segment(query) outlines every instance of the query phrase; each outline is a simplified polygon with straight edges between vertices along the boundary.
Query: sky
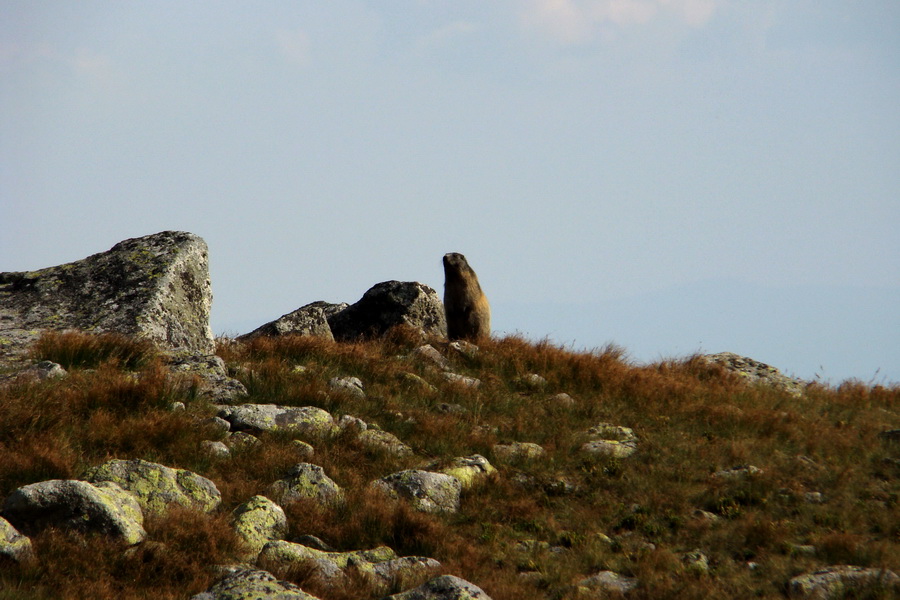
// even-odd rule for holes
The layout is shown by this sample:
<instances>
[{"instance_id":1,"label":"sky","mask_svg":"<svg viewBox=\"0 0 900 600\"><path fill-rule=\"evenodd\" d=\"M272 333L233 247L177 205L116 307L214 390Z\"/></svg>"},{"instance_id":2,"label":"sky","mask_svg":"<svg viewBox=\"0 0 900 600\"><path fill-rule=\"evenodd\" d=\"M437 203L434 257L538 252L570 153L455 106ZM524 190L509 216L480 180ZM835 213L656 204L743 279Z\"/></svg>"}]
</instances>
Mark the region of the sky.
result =
<instances>
[{"instance_id":1,"label":"sky","mask_svg":"<svg viewBox=\"0 0 900 600\"><path fill-rule=\"evenodd\" d=\"M848 379L887 384L900 382L900 7L894 0L557 0L234 1L0 0L0 271L25 271L70 262L108 249L121 240L168 230L191 231L207 240L214 297L211 322L215 335L242 334L312 301L354 302L381 280L420 281L443 293L442 255L465 253L492 305L494 334L544 339L579 351L619 345L636 364L725 350L751 357L796 376L836 384Z\"/></svg>"}]
</instances>

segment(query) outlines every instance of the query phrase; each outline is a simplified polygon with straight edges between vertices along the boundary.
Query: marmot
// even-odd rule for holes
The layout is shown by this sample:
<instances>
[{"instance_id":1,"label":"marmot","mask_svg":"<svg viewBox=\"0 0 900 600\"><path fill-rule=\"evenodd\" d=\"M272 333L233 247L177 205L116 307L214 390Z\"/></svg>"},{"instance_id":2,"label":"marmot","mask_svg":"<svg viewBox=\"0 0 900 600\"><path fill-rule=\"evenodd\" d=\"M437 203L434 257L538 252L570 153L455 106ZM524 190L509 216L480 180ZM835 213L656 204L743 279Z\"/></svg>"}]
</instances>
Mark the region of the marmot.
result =
<instances>
[{"instance_id":1,"label":"marmot","mask_svg":"<svg viewBox=\"0 0 900 600\"><path fill-rule=\"evenodd\" d=\"M462 339L475 340L490 336L490 307L474 271L469 265L464 255L457 253L448 253L443 258L445 278L444 304L449 340Z\"/></svg>"}]
</instances>

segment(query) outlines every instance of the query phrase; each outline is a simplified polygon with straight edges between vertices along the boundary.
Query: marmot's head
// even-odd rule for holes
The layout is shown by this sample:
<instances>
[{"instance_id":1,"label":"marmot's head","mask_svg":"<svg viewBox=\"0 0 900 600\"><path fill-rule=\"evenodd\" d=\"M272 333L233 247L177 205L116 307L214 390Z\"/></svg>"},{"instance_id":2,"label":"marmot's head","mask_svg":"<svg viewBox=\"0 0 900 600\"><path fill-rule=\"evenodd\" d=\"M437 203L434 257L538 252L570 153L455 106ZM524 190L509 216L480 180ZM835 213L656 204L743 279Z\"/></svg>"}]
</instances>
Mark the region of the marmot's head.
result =
<instances>
[{"instance_id":1,"label":"marmot's head","mask_svg":"<svg viewBox=\"0 0 900 600\"><path fill-rule=\"evenodd\" d=\"M464 255L460 253L446 253L443 258L443 263L445 272L445 276L457 276L472 271Z\"/></svg>"}]
</instances>

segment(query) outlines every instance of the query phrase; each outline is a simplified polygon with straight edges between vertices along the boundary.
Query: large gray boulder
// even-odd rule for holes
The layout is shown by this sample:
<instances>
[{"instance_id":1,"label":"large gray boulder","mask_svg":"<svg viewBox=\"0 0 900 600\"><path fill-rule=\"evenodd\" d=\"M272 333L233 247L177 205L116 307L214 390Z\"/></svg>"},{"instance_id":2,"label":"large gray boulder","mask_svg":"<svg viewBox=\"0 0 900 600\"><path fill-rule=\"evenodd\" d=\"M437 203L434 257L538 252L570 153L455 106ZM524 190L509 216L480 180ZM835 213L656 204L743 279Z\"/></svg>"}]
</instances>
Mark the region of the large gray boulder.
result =
<instances>
[{"instance_id":1,"label":"large gray boulder","mask_svg":"<svg viewBox=\"0 0 900 600\"><path fill-rule=\"evenodd\" d=\"M446 337L446 320L443 305L436 291L428 286L417 282L388 281L377 284L368 290L359 301L327 318L335 339L339 341L351 341L363 338L379 337L395 326L406 325L423 331L427 334Z\"/></svg>"},{"instance_id":2,"label":"large gray boulder","mask_svg":"<svg viewBox=\"0 0 900 600\"><path fill-rule=\"evenodd\" d=\"M458 577L450 575L444 575L433 579L418 587L407 591L389 596L383 600L491 600L489 596L479 587Z\"/></svg>"},{"instance_id":3,"label":"large gray boulder","mask_svg":"<svg viewBox=\"0 0 900 600\"><path fill-rule=\"evenodd\" d=\"M103 533L114 537L129 545L140 543L147 536L143 526L143 513L136 499L114 483L106 482L95 485L82 481L72 480L50 480L20 487L7 497L2 508L3 516L18 530L31 535L49 526L82 531Z\"/></svg>"},{"instance_id":4,"label":"large gray boulder","mask_svg":"<svg viewBox=\"0 0 900 600\"><path fill-rule=\"evenodd\" d=\"M206 242L198 236L184 232L167 231L156 234L122 241L109 250L78 261L35 271L0 273L0 350L0 354L18 356L45 330L73 329L96 333L118 333L147 339L167 348L182 348L194 353L212 354L215 345L209 321L212 298Z\"/></svg>"},{"instance_id":5,"label":"large gray boulder","mask_svg":"<svg viewBox=\"0 0 900 600\"><path fill-rule=\"evenodd\" d=\"M313 336L333 340L334 338L328 322L328 317L347 308L348 303L333 304L322 301L318 301L301 307L244 335L238 337L239 341L247 341L259 337L275 337L291 335Z\"/></svg>"},{"instance_id":6,"label":"large gray boulder","mask_svg":"<svg viewBox=\"0 0 900 600\"><path fill-rule=\"evenodd\" d=\"M280 581L270 573L262 570L243 568L233 570L206 591L193 596L190 600L319 600L314 596L310 595L294 584L284 581Z\"/></svg>"},{"instance_id":7,"label":"large gray boulder","mask_svg":"<svg viewBox=\"0 0 900 600\"><path fill-rule=\"evenodd\" d=\"M134 495L144 511L156 514L163 514L172 503L183 507L204 512L211 512L217 508L221 502L221 495L213 481L186 470L173 468L142 460L123 460L115 459L87 471L84 478L91 483L112 482Z\"/></svg>"}]
</instances>

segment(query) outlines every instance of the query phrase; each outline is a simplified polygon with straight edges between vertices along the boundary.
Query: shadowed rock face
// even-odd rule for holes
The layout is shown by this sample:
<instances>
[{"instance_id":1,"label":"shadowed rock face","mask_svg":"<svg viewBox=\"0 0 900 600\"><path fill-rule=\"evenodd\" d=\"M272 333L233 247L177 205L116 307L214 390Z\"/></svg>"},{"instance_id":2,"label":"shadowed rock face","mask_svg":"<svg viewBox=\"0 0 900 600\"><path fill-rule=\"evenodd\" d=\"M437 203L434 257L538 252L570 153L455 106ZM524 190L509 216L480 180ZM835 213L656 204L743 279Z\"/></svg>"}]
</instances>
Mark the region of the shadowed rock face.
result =
<instances>
[{"instance_id":1,"label":"shadowed rock face","mask_svg":"<svg viewBox=\"0 0 900 600\"><path fill-rule=\"evenodd\" d=\"M0 355L18 355L45 330L75 329L98 333L114 332L148 339L162 346L206 354L214 352L214 341L209 323L212 298L206 243L198 236L184 232L167 231L152 235L122 241L109 250L78 261L35 271L0 273Z\"/></svg>"},{"instance_id":2,"label":"shadowed rock face","mask_svg":"<svg viewBox=\"0 0 900 600\"><path fill-rule=\"evenodd\" d=\"M446 336L446 322L443 305L435 290L423 284L416 282L387 281L378 284L369 289L360 300L341 311L328 316L328 321L335 339L339 341L352 341L360 338L375 337L385 334L392 326L406 325L419 329L430 335Z\"/></svg>"}]
</instances>

